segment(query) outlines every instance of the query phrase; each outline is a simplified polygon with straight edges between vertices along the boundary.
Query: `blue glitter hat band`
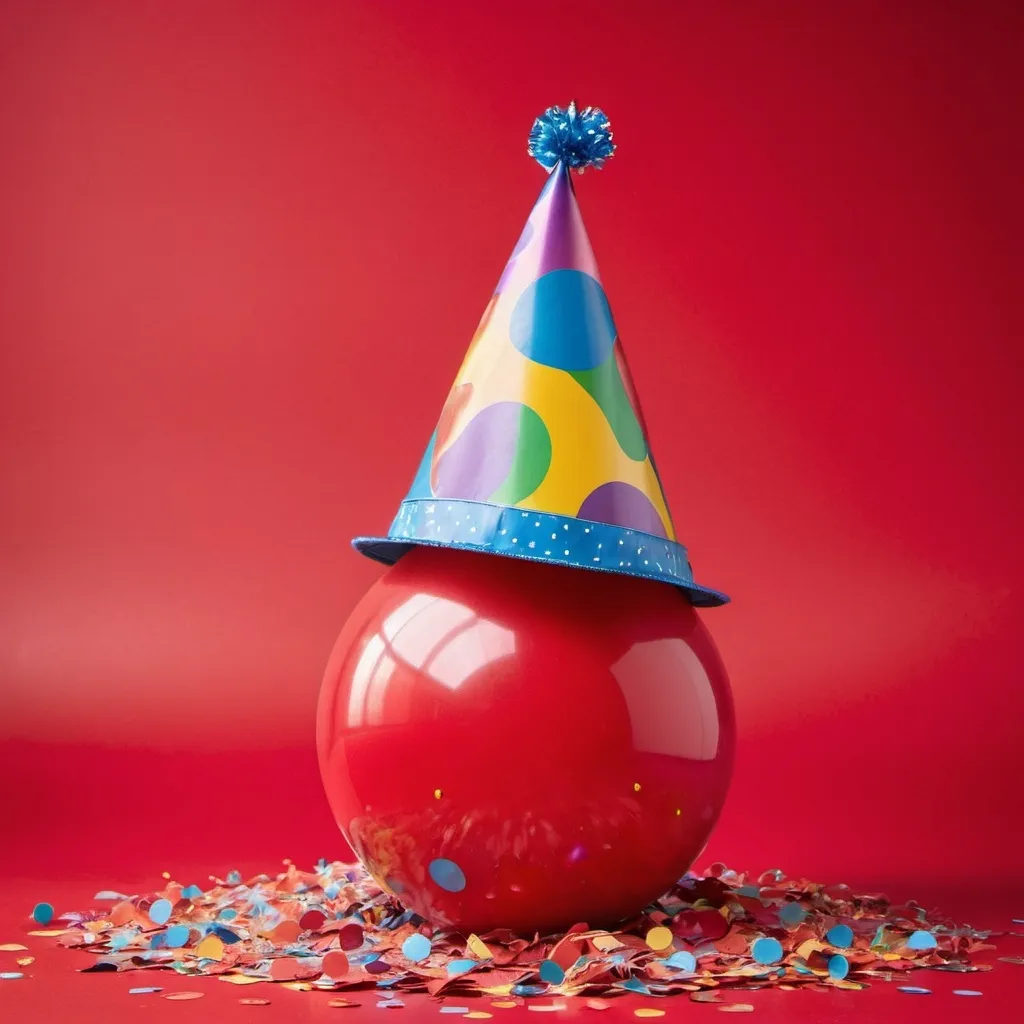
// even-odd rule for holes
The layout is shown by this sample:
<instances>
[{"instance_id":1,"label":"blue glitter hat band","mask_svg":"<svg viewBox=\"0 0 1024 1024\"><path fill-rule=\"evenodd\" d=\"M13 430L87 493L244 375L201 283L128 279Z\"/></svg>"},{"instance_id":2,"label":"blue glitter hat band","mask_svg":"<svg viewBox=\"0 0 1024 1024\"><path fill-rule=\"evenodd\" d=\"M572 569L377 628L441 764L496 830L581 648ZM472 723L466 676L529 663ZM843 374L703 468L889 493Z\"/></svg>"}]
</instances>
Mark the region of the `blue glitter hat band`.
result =
<instances>
[{"instance_id":1,"label":"blue glitter hat band","mask_svg":"<svg viewBox=\"0 0 1024 1024\"><path fill-rule=\"evenodd\" d=\"M403 502L386 538L358 537L352 542L357 551L378 561L391 565L415 545L449 547L651 579L681 587L694 605L708 607L728 603L728 596L695 583L685 547L675 542L635 530L558 515L480 502L431 498Z\"/></svg>"}]
</instances>

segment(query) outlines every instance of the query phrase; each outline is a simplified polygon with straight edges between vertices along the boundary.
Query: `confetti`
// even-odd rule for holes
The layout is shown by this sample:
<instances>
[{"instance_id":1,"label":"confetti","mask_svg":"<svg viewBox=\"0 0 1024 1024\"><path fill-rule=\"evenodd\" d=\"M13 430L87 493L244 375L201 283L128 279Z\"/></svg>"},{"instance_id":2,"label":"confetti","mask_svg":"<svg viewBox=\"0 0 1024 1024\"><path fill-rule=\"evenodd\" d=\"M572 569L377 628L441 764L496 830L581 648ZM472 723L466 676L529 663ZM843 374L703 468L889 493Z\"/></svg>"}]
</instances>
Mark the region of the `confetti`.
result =
<instances>
[{"instance_id":1,"label":"confetti","mask_svg":"<svg viewBox=\"0 0 1024 1024\"><path fill-rule=\"evenodd\" d=\"M342 998L332 998L327 1005L331 1008L340 1008L344 1009L357 1007L361 1005L357 1002Z\"/></svg>"},{"instance_id":2,"label":"confetti","mask_svg":"<svg viewBox=\"0 0 1024 1024\"><path fill-rule=\"evenodd\" d=\"M377 1003L376 1007L380 1009L403 1009L405 1004L401 1001L396 999L389 999Z\"/></svg>"},{"instance_id":3,"label":"confetti","mask_svg":"<svg viewBox=\"0 0 1024 1024\"><path fill-rule=\"evenodd\" d=\"M672 945L674 937L670 929L663 926L656 926L648 931L646 935L646 943L653 950L660 951L670 947Z\"/></svg>"},{"instance_id":4,"label":"confetti","mask_svg":"<svg viewBox=\"0 0 1024 1024\"><path fill-rule=\"evenodd\" d=\"M763 965L773 965L782 959L784 953L782 945L778 940L768 937L762 937L755 940L751 946L751 954L756 962Z\"/></svg>"},{"instance_id":5,"label":"confetti","mask_svg":"<svg viewBox=\"0 0 1024 1024\"><path fill-rule=\"evenodd\" d=\"M55 912L54 908L51 904L44 902L39 902L33 909L31 915L33 919L36 923L44 926L49 924L53 920Z\"/></svg>"},{"instance_id":6,"label":"confetti","mask_svg":"<svg viewBox=\"0 0 1024 1024\"><path fill-rule=\"evenodd\" d=\"M177 1001L186 1001L198 999L203 997L206 993L195 991L178 991L166 994L163 998L168 1000Z\"/></svg>"},{"instance_id":7,"label":"confetti","mask_svg":"<svg viewBox=\"0 0 1024 1024\"><path fill-rule=\"evenodd\" d=\"M0 972L0 980L16 980L24 978L24 974L19 972Z\"/></svg>"},{"instance_id":8,"label":"confetti","mask_svg":"<svg viewBox=\"0 0 1024 1024\"><path fill-rule=\"evenodd\" d=\"M466 879L461 869L455 862L440 857L430 862L428 869L431 879L441 888L450 892L461 892L466 886Z\"/></svg>"},{"instance_id":9,"label":"confetti","mask_svg":"<svg viewBox=\"0 0 1024 1024\"><path fill-rule=\"evenodd\" d=\"M493 1017L493 1015L486 1011L474 1011L470 1012L467 1012L464 1016L469 1019L488 1019Z\"/></svg>"},{"instance_id":10,"label":"confetti","mask_svg":"<svg viewBox=\"0 0 1024 1024\"><path fill-rule=\"evenodd\" d=\"M958 996L979 997L983 995L981 991L965 989L953 989L953 994Z\"/></svg>"},{"instance_id":11,"label":"confetti","mask_svg":"<svg viewBox=\"0 0 1024 1024\"><path fill-rule=\"evenodd\" d=\"M754 1005L747 1003L732 1003L719 1006L718 1008L720 1012L740 1013L753 1012L755 1008Z\"/></svg>"},{"instance_id":12,"label":"confetti","mask_svg":"<svg viewBox=\"0 0 1024 1024\"><path fill-rule=\"evenodd\" d=\"M19 943L8 943L6 944L0 945L0 952L12 952L25 951L29 948Z\"/></svg>"},{"instance_id":13,"label":"confetti","mask_svg":"<svg viewBox=\"0 0 1024 1024\"><path fill-rule=\"evenodd\" d=\"M142 987L130 988L127 992L131 995L151 994L159 992L163 990L162 987L151 986L149 987Z\"/></svg>"},{"instance_id":14,"label":"confetti","mask_svg":"<svg viewBox=\"0 0 1024 1024\"><path fill-rule=\"evenodd\" d=\"M646 1007L641 1007L634 1010L634 1015L638 1017L645 1018L660 1017L665 1015L665 1011L661 1009Z\"/></svg>"},{"instance_id":15,"label":"confetti","mask_svg":"<svg viewBox=\"0 0 1024 1024\"><path fill-rule=\"evenodd\" d=\"M401 948L404 956L408 959L414 962L421 962L429 957L431 952L431 941L424 935L417 932L407 937L404 941Z\"/></svg>"},{"instance_id":16,"label":"confetti","mask_svg":"<svg viewBox=\"0 0 1024 1024\"><path fill-rule=\"evenodd\" d=\"M443 1014L453 1014L464 1015L470 1013L469 1006L443 1005L439 1011Z\"/></svg>"},{"instance_id":17,"label":"confetti","mask_svg":"<svg viewBox=\"0 0 1024 1024\"><path fill-rule=\"evenodd\" d=\"M327 991L337 1009L358 1005L343 997L344 990L371 989L382 1009L397 1009L407 993L425 993L443 1001L442 1013L488 1012L524 1006L535 1013L565 1009L568 1003L537 1000L562 989L583 1008L598 1011L614 1006L612 997L630 992L647 998L685 993L692 1001L714 1003L725 1012L748 1012L721 997L764 988L861 990L877 979L895 982L910 994L929 992L903 983L916 968L969 972L985 969L974 962L976 953L993 948L993 933L962 926L915 904L893 905L884 897L769 872L754 876L715 865L707 876L687 875L629 924L610 931L579 925L560 935L517 937L502 929L466 936L430 924L400 904L398 878L379 885L358 865L322 862L306 872L289 861L278 875L211 877L207 889L170 883L160 890L131 895L102 891L114 904L63 916L69 927L41 930L61 945L91 954L85 973L172 970L187 983L210 977L241 986L272 982L297 992ZM430 861L428 886L465 886L467 880L453 860ZM469 996L494 999L483 1011L463 1005ZM199 993L159 992L163 999L201 998ZM28 952L21 944L7 944L9 953Z\"/></svg>"},{"instance_id":18,"label":"confetti","mask_svg":"<svg viewBox=\"0 0 1024 1024\"><path fill-rule=\"evenodd\" d=\"M35 962L35 956L25 956L23 957L18 957L15 962L19 966L29 966Z\"/></svg>"},{"instance_id":19,"label":"confetti","mask_svg":"<svg viewBox=\"0 0 1024 1024\"><path fill-rule=\"evenodd\" d=\"M932 994L930 989L916 986L900 986L899 991L909 994L920 995Z\"/></svg>"},{"instance_id":20,"label":"confetti","mask_svg":"<svg viewBox=\"0 0 1024 1024\"><path fill-rule=\"evenodd\" d=\"M270 1005L271 1000L262 998L241 998L237 1001L242 1005L261 1006Z\"/></svg>"}]
</instances>

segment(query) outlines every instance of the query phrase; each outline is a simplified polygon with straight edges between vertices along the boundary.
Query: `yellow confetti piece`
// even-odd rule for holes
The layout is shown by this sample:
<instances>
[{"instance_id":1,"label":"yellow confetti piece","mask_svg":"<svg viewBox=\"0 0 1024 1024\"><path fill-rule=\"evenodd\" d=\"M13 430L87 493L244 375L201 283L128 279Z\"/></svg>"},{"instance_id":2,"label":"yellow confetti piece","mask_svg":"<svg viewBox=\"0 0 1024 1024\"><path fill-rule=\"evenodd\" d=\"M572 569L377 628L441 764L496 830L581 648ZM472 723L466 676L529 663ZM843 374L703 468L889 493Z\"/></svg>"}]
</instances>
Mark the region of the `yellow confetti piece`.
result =
<instances>
[{"instance_id":1,"label":"yellow confetti piece","mask_svg":"<svg viewBox=\"0 0 1024 1024\"><path fill-rule=\"evenodd\" d=\"M640 1007L633 1011L635 1016L644 1018L665 1016L665 1010L649 1007Z\"/></svg>"},{"instance_id":2,"label":"yellow confetti piece","mask_svg":"<svg viewBox=\"0 0 1024 1024\"><path fill-rule=\"evenodd\" d=\"M230 975L226 974L219 977L220 981L235 985L249 985L263 982L268 979L260 977L254 977L246 975Z\"/></svg>"},{"instance_id":3,"label":"yellow confetti piece","mask_svg":"<svg viewBox=\"0 0 1024 1024\"><path fill-rule=\"evenodd\" d=\"M661 926L652 927L647 933L646 938L647 945L652 949L659 951L671 947L674 938L672 932L667 927Z\"/></svg>"},{"instance_id":4,"label":"yellow confetti piece","mask_svg":"<svg viewBox=\"0 0 1024 1024\"><path fill-rule=\"evenodd\" d=\"M805 961L813 952L817 952L827 948L821 943L812 939L807 939L796 949L796 955Z\"/></svg>"},{"instance_id":5,"label":"yellow confetti piece","mask_svg":"<svg viewBox=\"0 0 1024 1024\"><path fill-rule=\"evenodd\" d=\"M163 998L173 1001L185 1001L198 999L204 997L205 993L194 991L179 991L165 994Z\"/></svg>"},{"instance_id":6,"label":"yellow confetti piece","mask_svg":"<svg viewBox=\"0 0 1024 1024\"><path fill-rule=\"evenodd\" d=\"M165 871L161 873L161 877L166 880L169 880L171 876L169 871Z\"/></svg>"},{"instance_id":7,"label":"yellow confetti piece","mask_svg":"<svg viewBox=\"0 0 1024 1024\"><path fill-rule=\"evenodd\" d=\"M15 943L8 943L6 944L0 945L0 952L11 952L26 951L29 947Z\"/></svg>"},{"instance_id":8,"label":"yellow confetti piece","mask_svg":"<svg viewBox=\"0 0 1024 1024\"><path fill-rule=\"evenodd\" d=\"M512 985L510 984L495 986L481 986L480 990L484 995L501 996L506 996L511 995Z\"/></svg>"},{"instance_id":9,"label":"yellow confetti piece","mask_svg":"<svg viewBox=\"0 0 1024 1024\"><path fill-rule=\"evenodd\" d=\"M752 1004L744 1003L735 1003L723 1005L718 1007L719 1011L724 1012L736 1013L749 1012L753 1012L755 1008Z\"/></svg>"},{"instance_id":10,"label":"yellow confetti piece","mask_svg":"<svg viewBox=\"0 0 1024 1024\"><path fill-rule=\"evenodd\" d=\"M491 1006L502 1009L514 1009L518 1004L515 1000L496 1000L491 1002Z\"/></svg>"},{"instance_id":11,"label":"yellow confetti piece","mask_svg":"<svg viewBox=\"0 0 1024 1024\"><path fill-rule=\"evenodd\" d=\"M282 987L297 991L311 991L313 987L312 985L306 982L296 981L282 983Z\"/></svg>"},{"instance_id":12,"label":"yellow confetti piece","mask_svg":"<svg viewBox=\"0 0 1024 1024\"><path fill-rule=\"evenodd\" d=\"M201 958L206 958L220 961L223 956L225 946L223 941L216 935L211 934L206 936L198 945L195 949L195 956Z\"/></svg>"},{"instance_id":13,"label":"yellow confetti piece","mask_svg":"<svg viewBox=\"0 0 1024 1024\"><path fill-rule=\"evenodd\" d=\"M489 947L475 934L471 934L467 941L467 950L475 955L478 959L491 959L493 954Z\"/></svg>"},{"instance_id":14,"label":"yellow confetti piece","mask_svg":"<svg viewBox=\"0 0 1024 1024\"><path fill-rule=\"evenodd\" d=\"M16 959L17 966L29 966L35 962L35 957L31 956L27 956L23 957L20 957Z\"/></svg>"},{"instance_id":15,"label":"yellow confetti piece","mask_svg":"<svg viewBox=\"0 0 1024 1024\"><path fill-rule=\"evenodd\" d=\"M610 951L622 947L623 943L613 935L607 933L594 936L592 942L595 948L603 952Z\"/></svg>"},{"instance_id":16,"label":"yellow confetti piece","mask_svg":"<svg viewBox=\"0 0 1024 1024\"><path fill-rule=\"evenodd\" d=\"M27 932L28 935L34 937L46 937L63 935L69 933L71 929L64 928L60 929L47 929L35 930Z\"/></svg>"},{"instance_id":17,"label":"yellow confetti piece","mask_svg":"<svg viewBox=\"0 0 1024 1024\"><path fill-rule=\"evenodd\" d=\"M464 1018L471 1019L488 1019L494 1017L491 1013L484 1011L473 1011L462 1015Z\"/></svg>"}]
</instances>

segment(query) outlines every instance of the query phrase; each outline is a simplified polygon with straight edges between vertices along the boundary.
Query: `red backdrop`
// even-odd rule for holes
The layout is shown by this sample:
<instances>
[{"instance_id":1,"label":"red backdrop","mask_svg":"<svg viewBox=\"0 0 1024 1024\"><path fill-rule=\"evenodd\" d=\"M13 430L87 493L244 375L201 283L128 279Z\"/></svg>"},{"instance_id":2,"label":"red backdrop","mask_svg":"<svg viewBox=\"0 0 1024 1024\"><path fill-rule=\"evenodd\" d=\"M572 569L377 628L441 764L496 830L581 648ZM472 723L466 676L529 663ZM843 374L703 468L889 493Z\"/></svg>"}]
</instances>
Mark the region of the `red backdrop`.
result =
<instances>
[{"instance_id":1,"label":"red backdrop","mask_svg":"<svg viewBox=\"0 0 1024 1024\"><path fill-rule=\"evenodd\" d=\"M577 189L644 405L677 524L702 579L733 594L733 605L703 614L733 675L741 744L732 796L707 856L859 883L941 884L969 872L1018 870L1020 849L1002 839L1019 814L1022 758L1020 396L1021 141L1016 124L1021 8L1008 4L453 3L27 2L2 4L2 313L0 579L3 855L68 872L91 866L117 879L193 861L216 868L345 853L319 788L312 741L319 678L339 625L380 568L349 550L350 536L387 528L479 316L544 178L523 151L533 115L572 96L608 111L621 149L605 172L585 175Z\"/></svg>"}]
</instances>

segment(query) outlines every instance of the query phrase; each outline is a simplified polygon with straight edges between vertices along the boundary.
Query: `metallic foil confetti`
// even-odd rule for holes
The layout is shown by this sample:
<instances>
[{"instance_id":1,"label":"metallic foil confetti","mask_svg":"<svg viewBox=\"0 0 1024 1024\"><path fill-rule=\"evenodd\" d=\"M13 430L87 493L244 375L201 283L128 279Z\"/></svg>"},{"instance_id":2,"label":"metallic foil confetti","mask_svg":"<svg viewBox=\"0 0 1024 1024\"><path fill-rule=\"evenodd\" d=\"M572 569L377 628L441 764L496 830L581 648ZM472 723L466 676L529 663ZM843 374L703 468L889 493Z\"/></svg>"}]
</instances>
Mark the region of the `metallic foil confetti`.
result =
<instances>
[{"instance_id":1,"label":"metallic foil confetti","mask_svg":"<svg viewBox=\"0 0 1024 1024\"><path fill-rule=\"evenodd\" d=\"M167 969L186 979L209 977L237 985L277 984L299 992L322 990L338 994L328 1005L345 1009L358 1004L339 995L342 990L372 989L377 1007L399 1010L405 993L423 992L442 1000L441 1012L467 1014L466 997L490 996L492 1007L553 1012L567 1003L537 1001L536 997L582 997L584 1009L606 1010L608 998L632 992L647 998L686 994L694 1001L718 1003L723 1012L748 1012L721 996L765 988L861 990L877 981L890 982L922 969L975 973L991 969L976 962L977 953L992 949L993 933L961 926L910 902L896 906L880 894L859 895L849 888L787 878L778 870L749 876L715 864L706 877L687 875L658 901L614 932L578 924L559 936L518 936L505 929L469 937L433 927L402 906L395 894L381 887L358 865L321 862L308 872L287 861L284 873L243 878L234 872L197 893L168 879L158 891L129 896L113 893L114 906L57 916L62 927L45 930L61 946L91 953L97 959L87 973ZM452 861L433 861L449 884L466 881ZM162 998L177 1000L201 998L200 991L163 993ZM929 994L929 988L901 984L905 994ZM2 948L17 953L26 947L11 943ZM14 981L22 976L10 971L0 978Z\"/></svg>"}]
</instances>

